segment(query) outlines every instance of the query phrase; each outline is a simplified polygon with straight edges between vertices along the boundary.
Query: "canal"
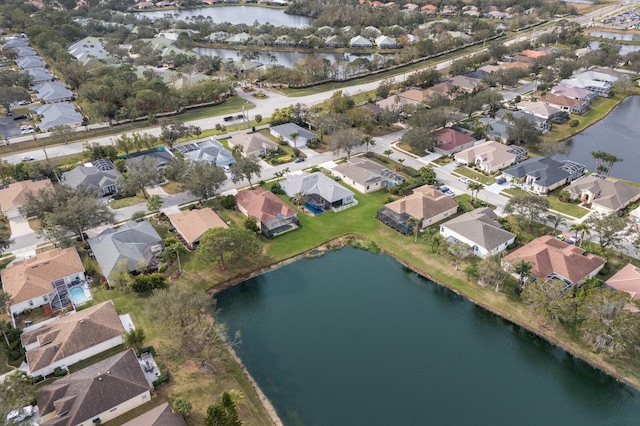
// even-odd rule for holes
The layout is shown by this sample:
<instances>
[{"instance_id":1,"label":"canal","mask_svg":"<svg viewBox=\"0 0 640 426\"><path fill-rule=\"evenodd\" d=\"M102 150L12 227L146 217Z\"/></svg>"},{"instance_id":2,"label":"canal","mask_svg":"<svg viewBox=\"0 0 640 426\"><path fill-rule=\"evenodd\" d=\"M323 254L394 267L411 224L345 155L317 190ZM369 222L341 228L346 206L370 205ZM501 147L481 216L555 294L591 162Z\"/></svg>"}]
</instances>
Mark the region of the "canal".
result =
<instances>
[{"instance_id":1,"label":"canal","mask_svg":"<svg viewBox=\"0 0 640 426\"><path fill-rule=\"evenodd\" d=\"M349 248L314 259L303 259L245 282L218 294L218 319L228 324L230 335L240 330L242 343L235 348L243 362L273 404L286 425L542 425L546 424L579 425L636 425L640 409L640 395L527 332L489 313L450 291L408 270L391 257Z\"/></svg>"}]
</instances>

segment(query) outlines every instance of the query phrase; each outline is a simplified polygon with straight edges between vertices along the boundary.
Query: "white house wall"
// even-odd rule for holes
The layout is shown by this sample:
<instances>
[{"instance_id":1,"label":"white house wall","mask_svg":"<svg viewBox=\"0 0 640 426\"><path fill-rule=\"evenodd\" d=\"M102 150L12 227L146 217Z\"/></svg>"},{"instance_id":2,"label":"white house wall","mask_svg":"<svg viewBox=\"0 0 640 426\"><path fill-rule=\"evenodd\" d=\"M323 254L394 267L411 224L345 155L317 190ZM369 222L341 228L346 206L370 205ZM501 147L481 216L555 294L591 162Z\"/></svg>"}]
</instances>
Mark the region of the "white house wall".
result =
<instances>
[{"instance_id":1,"label":"white house wall","mask_svg":"<svg viewBox=\"0 0 640 426\"><path fill-rule=\"evenodd\" d=\"M77 426L95 426L94 420L99 418L101 425L121 415L150 401L151 399L150 390L143 393L120 404L108 410L78 424Z\"/></svg>"}]
</instances>

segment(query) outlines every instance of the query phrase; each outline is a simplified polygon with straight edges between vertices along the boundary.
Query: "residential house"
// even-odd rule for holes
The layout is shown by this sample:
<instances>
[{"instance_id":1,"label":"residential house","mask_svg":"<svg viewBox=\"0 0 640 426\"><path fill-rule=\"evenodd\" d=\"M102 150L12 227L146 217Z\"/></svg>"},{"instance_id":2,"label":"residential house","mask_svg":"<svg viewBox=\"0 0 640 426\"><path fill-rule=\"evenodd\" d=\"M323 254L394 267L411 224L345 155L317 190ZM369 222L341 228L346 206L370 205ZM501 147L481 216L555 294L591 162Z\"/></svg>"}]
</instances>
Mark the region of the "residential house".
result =
<instances>
[{"instance_id":1,"label":"residential house","mask_svg":"<svg viewBox=\"0 0 640 426\"><path fill-rule=\"evenodd\" d=\"M268 46L272 45L277 46L290 46L295 45L295 42L285 35L285 36L280 36L278 42L274 37L269 34L260 34L251 39L247 44L253 46Z\"/></svg>"},{"instance_id":2,"label":"residential house","mask_svg":"<svg viewBox=\"0 0 640 426\"><path fill-rule=\"evenodd\" d=\"M294 123L286 123L279 125L270 127L270 134L277 138L284 140L290 145L298 148L306 146L311 142L318 140L315 134ZM291 135L296 135L294 141Z\"/></svg>"},{"instance_id":3,"label":"residential house","mask_svg":"<svg viewBox=\"0 0 640 426\"><path fill-rule=\"evenodd\" d=\"M251 37L248 33L244 32L242 32L242 33L231 36L225 40L226 43L234 45L242 45L247 44Z\"/></svg>"},{"instance_id":4,"label":"residential house","mask_svg":"<svg viewBox=\"0 0 640 426\"><path fill-rule=\"evenodd\" d=\"M329 177L320 172L313 173L291 174L280 184L282 188L289 197L295 197L302 196L304 205L311 213L318 214L330 210L336 212L340 211L358 204L353 192L347 189Z\"/></svg>"},{"instance_id":5,"label":"residential house","mask_svg":"<svg viewBox=\"0 0 640 426\"><path fill-rule=\"evenodd\" d=\"M544 133L550 130L551 126L549 122L545 119L537 116L528 112L522 111L514 111L503 109L501 109L496 112L495 117L496 119L504 121L510 121L512 122L518 119L523 118L529 122Z\"/></svg>"},{"instance_id":6,"label":"residential house","mask_svg":"<svg viewBox=\"0 0 640 426\"><path fill-rule=\"evenodd\" d=\"M585 101L590 103L599 97L597 94L589 90L577 87L573 87L560 85L553 86L549 92L554 95L563 96L574 99Z\"/></svg>"},{"instance_id":7,"label":"residential house","mask_svg":"<svg viewBox=\"0 0 640 426\"><path fill-rule=\"evenodd\" d=\"M537 102L523 101L516 104L516 107L520 110L546 120L560 120L568 118L567 112L554 107L549 105L542 102Z\"/></svg>"},{"instance_id":8,"label":"residential house","mask_svg":"<svg viewBox=\"0 0 640 426\"><path fill-rule=\"evenodd\" d=\"M232 136L228 141L228 145L232 149L237 146L242 147L242 152L244 156L260 156L279 151L278 150L278 145L262 134L260 133L241 133Z\"/></svg>"},{"instance_id":9,"label":"residential house","mask_svg":"<svg viewBox=\"0 0 640 426\"><path fill-rule=\"evenodd\" d=\"M443 17L447 17L452 18L457 16L458 14L458 10L457 6L451 5L443 5L440 11L440 15Z\"/></svg>"},{"instance_id":10,"label":"residential house","mask_svg":"<svg viewBox=\"0 0 640 426\"><path fill-rule=\"evenodd\" d=\"M390 37L382 35L381 35L376 38L375 39L375 44L378 48L383 49L391 49L398 48L399 44L396 40Z\"/></svg>"},{"instance_id":11,"label":"residential house","mask_svg":"<svg viewBox=\"0 0 640 426\"><path fill-rule=\"evenodd\" d=\"M42 189L48 189L52 188L51 181L47 178L42 179L35 179L16 182L0 186L0 213L10 219L20 216L19 209L24 206L27 200L27 195L31 193L35 195Z\"/></svg>"},{"instance_id":12,"label":"residential house","mask_svg":"<svg viewBox=\"0 0 640 426\"><path fill-rule=\"evenodd\" d=\"M629 218L635 222L638 223L640 223L640 206L629 212Z\"/></svg>"},{"instance_id":13,"label":"residential house","mask_svg":"<svg viewBox=\"0 0 640 426\"><path fill-rule=\"evenodd\" d=\"M262 187L258 187L251 190L246 190L238 192L235 197L237 206L240 211L247 216L252 216L256 218L260 224L261 232L268 237L275 237L283 233L296 229L300 226L296 211L272 192Z\"/></svg>"},{"instance_id":14,"label":"residential house","mask_svg":"<svg viewBox=\"0 0 640 426\"><path fill-rule=\"evenodd\" d=\"M48 305L55 311L71 305L71 298L69 294L70 287L78 286L85 282L85 270L81 260L75 248L71 247L64 249L56 249L37 254L33 257L23 260L14 262L11 266L1 270L0 275L2 282L3 291L11 297L9 308L12 315L12 320L16 320L13 316L26 310Z\"/></svg>"},{"instance_id":15,"label":"residential house","mask_svg":"<svg viewBox=\"0 0 640 426\"><path fill-rule=\"evenodd\" d=\"M277 37L273 43L274 46L290 47L294 47L297 43L291 36L287 35L282 35L278 37Z\"/></svg>"},{"instance_id":16,"label":"residential house","mask_svg":"<svg viewBox=\"0 0 640 426\"><path fill-rule=\"evenodd\" d=\"M629 184L622 181L610 178L604 178L597 175L589 175L577 179L564 189L571 194L571 199L579 199L581 203L591 206L591 209L599 213L605 214L616 213L621 211L640 199L640 188Z\"/></svg>"},{"instance_id":17,"label":"residential house","mask_svg":"<svg viewBox=\"0 0 640 426\"><path fill-rule=\"evenodd\" d=\"M437 84L424 90L424 97L427 98L437 95L445 96L450 99L454 99L457 91L458 90L457 86L450 82L446 81Z\"/></svg>"},{"instance_id":18,"label":"residential house","mask_svg":"<svg viewBox=\"0 0 640 426\"><path fill-rule=\"evenodd\" d=\"M560 86L567 86L576 88L585 89L592 92L597 94L598 96L607 97L610 95L612 84L608 82L604 81L599 81L587 78L573 77L569 79L564 79L560 81Z\"/></svg>"},{"instance_id":19,"label":"residential house","mask_svg":"<svg viewBox=\"0 0 640 426\"><path fill-rule=\"evenodd\" d=\"M360 49L369 49L373 48L373 44L367 39L359 35L354 37L350 39L349 45L351 48Z\"/></svg>"},{"instance_id":20,"label":"residential house","mask_svg":"<svg viewBox=\"0 0 640 426\"><path fill-rule=\"evenodd\" d=\"M420 9L421 12L426 15L436 15L438 11L438 7L432 4L429 4L422 6Z\"/></svg>"},{"instance_id":21,"label":"residential house","mask_svg":"<svg viewBox=\"0 0 640 426\"><path fill-rule=\"evenodd\" d=\"M31 107L28 109L40 117L40 122L37 127L44 132L56 126L68 126L74 128L82 125L84 121L83 117L70 102L60 102L59 103L40 105Z\"/></svg>"},{"instance_id":22,"label":"residential house","mask_svg":"<svg viewBox=\"0 0 640 426\"><path fill-rule=\"evenodd\" d=\"M164 249L161 238L149 221L136 222L131 220L117 228L108 228L95 237L87 240L102 271L104 277L108 279L112 272L121 267L125 267L129 271L138 271L142 269L155 269L158 264L158 256Z\"/></svg>"},{"instance_id":23,"label":"residential house","mask_svg":"<svg viewBox=\"0 0 640 426\"><path fill-rule=\"evenodd\" d=\"M416 4L412 3L407 3L401 8L406 11L412 12L419 8L420 7Z\"/></svg>"},{"instance_id":24,"label":"residential house","mask_svg":"<svg viewBox=\"0 0 640 426\"><path fill-rule=\"evenodd\" d=\"M5 38L4 39L4 43L3 47L6 48L10 48L12 49L20 47L25 47L29 46L29 42L28 38L24 37L7 37Z\"/></svg>"},{"instance_id":25,"label":"residential house","mask_svg":"<svg viewBox=\"0 0 640 426\"><path fill-rule=\"evenodd\" d=\"M629 263L603 284L603 287L618 291L625 291L630 294L631 298L634 300L640 299L640 268L637 267L630 263Z\"/></svg>"},{"instance_id":26,"label":"residential house","mask_svg":"<svg viewBox=\"0 0 640 426\"><path fill-rule=\"evenodd\" d=\"M169 165L173 159L173 154L163 146L158 148L154 148L125 155L127 168L131 167L131 165L138 163L147 159L153 159L154 162L157 169L162 169Z\"/></svg>"},{"instance_id":27,"label":"residential house","mask_svg":"<svg viewBox=\"0 0 640 426\"><path fill-rule=\"evenodd\" d=\"M178 213L168 215L169 220L181 238L186 247L190 250L195 250L205 232L209 229L217 227L222 228L228 228L228 225L210 208L201 208L203 209L184 210Z\"/></svg>"},{"instance_id":28,"label":"residential house","mask_svg":"<svg viewBox=\"0 0 640 426\"><path fill-rule=\"evenodd\" d=\"M606 262L603 258L586 252L580 248L549 235L544 235L519 248L503 258L503 265L512 265L522 260L531 264L531 275L536 278L556 278L565 281L567 286L580 285L587 278L595 276L604 266Z\"/></svg>"},{"instance_id":29,"label":"residential house","mask_svg":"<svg viewBox=\"0 0 640 426\"><path fill-rule=\"evenodd\" d=\"M512 126L507 122L502 120L498 120L490 117L484 117L479 119L479 122L484 126L486 135L495 140L502 143L506 143L509 138L509 131Z\"/></svg>"},{"instance_id":30,"label":"residential house","mask_svg":"<svg viewBox=\"0 0 640 426\"><path fill-rule=\"evenodd\" d=\"M565 184L574 180L583 174L585 169L583 165L566 160L560 162L550 158L542 157L534 157L503 171L503 175L514 184L516 184L524 189L537 194L544 195Z\"/></svg>"},{"instance_id":31,"label":"residential house","mask_svg":"<svg viewBox=\"0 0 640 426\"><path fill-rule=\"evenodd\" d=\"M498 10L491 10L484 14L484 17L490 19L496 19L503 20L508 18L509 14Z\"/></svg>"},{"instance_id":32,"label":"residential house","mask_svg":"<svg viewBox=\"0 0 640 426\"><path fill-rule=\"evenodd\" d=\"M448 79L447 82L448 82L459 89L464 92L470 93L477 89L481 84L481 80L463 75L457 75Z\"/></svg>"},{"instance_id":33,"label":"residential house","mask_svg":"<svg viewBox=\"0 0 640 426\"><path fill-rule=\"evenodd\" d=\"M404 178L376 162L368 159L359 157L349 159L347 162L339 165L332 170L333 174L339 177L346 183L362 193L368 193L376 191L382 188L395 186L405 182Z\"/></svg>"},{"instance_id":34,"label":"residential house","mask_svg":"<svg viewBox=\"0 0 640 426\"><path fill-rule=\"evenodd\" d=\"M417 105L424 102L428 100L428 96L426 90L414 89L409 89L394 95L402 100L404 105L410 104Z\"/></svg>"},{"instance_id":35,"label":"residential house","mask_svg":"<svg viewBox=\"0 0 640 426\"><path fill-rule=\"evenodd\" d=\"M75 313L57 317L53 321L41 323L40 326L25 332L20 336L22 345L26 352L26 361L28 366L29 374L34 377L41 376L45 377L53 373L56 368L65 368L124 343L125 325L131 321L128 315L121 317L117 314L113 301L109 300Z\"/></svg>"},{"instance_id":36,"label":"residential house","mask_svg":"<svg viewBox=\"0 0 640 426\"><path fill-rule=\"evenodd\" d=\"M510 245L514 243L516 236L510 232L503 229L497 220L497 216L493 210L485 206L463 214L440 225L440 234L449 242L459 243L467 245L472 248L473 254L481 258L494 255L503 251Z\"/></svg>"},{"instance_id":37,"label":"residential house","mask_svg":"<svg viewBox=\"0 0 640 426\"><path fill-rule=\"evenodd\" d=\"M151 400L150 386L140 365L133 349L129 349L84 368L44 386L37 391L36 398L42 426L85 426L103 424Z\"/></svg>"},{"instance_id":38,"label":"residential house","mask_svg":"<svg viewBox=\"0 0 640 426\"><path fill-rule=\"evenodd\" d=\"M534 59L537 59L546 56L547 54L545 51L541 50L534 50L528 49L520 52L520 56L521 55Z\"/></svg>"},{"instance_id":39,"label":"residential house","mask_svg":"<svg viewBox=\"0 0 640 426\"><path fill-rule=\"evenodd\" d=\"M571 98L565 96L548 93L538 99L540 103L541 102L552 107L565 111L576 114L582 114L589 110L589 102L582 100Z\"/></svg>"},{"instance_id":40,"label":"residential house","mask_svg":"<svg viewBox=\"0 0 640 426\"><path fill-rule=\"evenodd\" d=\"M203 38L202 40L214 43L222 42L230 37L229 33L222 31L216 31Z\"/></svg>"},{"instance_id":41,"label":"residential house","mask_svg":"<svg viewBox=\"0 0 640 426\"><path fill-rule=\"evenodd\" d=\"M491 141L470 147L454 155L455 160L460 163L468 166L475 167L488 174L492 174L527 158L527 150L521 147L515 145L511 146L505 145L499 142Z\"/></svg>"},{"instance_id":42,"label":"residential house","mask_svg":"<svg viewBox=\"0 0 640 426\"><path fill-rule=\"evenodd\" d=\"M379 35L383 35L381 30L374 26L367 26L362 29L362 35L365 37L375 38L381 36Z\"/></svg>"},{"instance_id":43,"label":"residential house","mask_svg":"<svg viewBox=\"0 0 640 426\"><path fill-rule=\"evenodd\" d=\"M108 159L101 159L90 163L86 163L62 174L61 178L61 182L74 188L81 187L88 191L94 192L99 196L107 196L112 195L118 192L118 181L121 175L112 162Z\"/></svg>"},{"instance_id":44,"label":"residential house","mask_svg":"<svg viewBox=\"0 0 640 426\"><path fill-rule=\"evenodd\" d=\"M37 53L32 47L28 46L20 46L22 47L17 47L13 49L15 52L18 58L22 57L33 56L37 56Z\"/></svg>"},{"instance_id":45,"label":"residential house","mask_svg":"<svg viewBox=\"0 0 640 426\"><path fill-rule=\"evenodd\" d=\"M175 149L183 154L185 158L191 161L205 161L220 167L231 166L235 161L235 159L230 151L226 148L218 141L213 136L210 140L201 142L191 142L175 146Z\"/></svg>"},{"instance_id":46,"label":"residential house","mask_svg":"<svg viewBox=\"0 0 640 426\"><path fill-rule=\"evenodd\" d=\"M152 2L147 1L143 1L135 4L134 7L136 9L150 9L154 8L154 3Z\"/></svg>"},{"instance_id":47,"label":"residential house","mask_svg":"<svg viewBox=\"0 0 640 426\"><path fill-rule=\"evenodd\" d=\"M24 57L20 57L15 60L16 64L19 68L24 70L32 68L46 68L47 64L40 56L28 56Z\"/></svg>"},{"instance_id":48,"label":"residential house","mask_svg":"<svg viewBox=\"0 0 640 426\"><path fill-rule=\"evenodd\" d=\"M188 426L181 414L173 412L171 408L167 402L166 402L144 413L130 421L123 424L122 426Z\"/></svg>"},{"instance_id":49,"label":"residential house","mask_svg":"<svg viewBox=\"0 0 640 426\"><path fill-rule=\"evenodd\" d=\"M53 74L44 68L31 68L27 70L27 71L31 78L31 83L34 85L42 84L43 83L50 82L54 80Z\"/></svg>"},{"instance_id":50,"label":"residential house","mask_svg":"<svg viewBox=\"0 0 640 426\"><path fill-rule=\"evenodd\" d=\"M333 35L326 39L326 40L324 44L326 48L340 48L345 46L345 43L342 37L337 35Z\"/></svg>"},{"instance_id":51,"label":"residential house","mask_svg":"<svg viewBox=\"0 0 640 426\"><path fill-rule=\"evenodd\" d=\"M108 53L105 47L103 39L95 37L86 37L68 47L67 50L71 55L75 57L77 61L86 67L99 64L115 64L119 62L117 58Z\"/></svg>"},{"instance_id":52,"label":"residential house","mask_svg":"<svg viewBox=\"0 0 640 426\"><path fill-rule=\"evenodd\" d=\"M68 101L72 100L74 96L70 90L66 88L64 84L57 82L47 82L35 86L34 89L38 92L36 96L39 99L44 103L52 103Z\"/></svg>"},{"instance_id":53,"label":"residential house","mask_svg":"<svg viewBox=\"0 0 640 426\"><path fill-rule=\"evenodd\" d=\"M390 111L394 111L397 112L402 110L404 106L409 105L415 105L419 103L406 97L402 97L398 94L386 98L376 102L375 104L382 109L386 109ZM422 95L419 97L422 98Z\"/></svg>"},{"instance_id":54,"label":"residential house","mask_svg":"<svg viewBox=\"0 0 640 426\"><path fill-rule=\"evenodd\" d=\"M433 132L433 137L437 140L437 144L434 148L433 151L442 155L451 155L470 147L474 145L477 140L471 136L451 128L444 128Z\"/></svg>"},{"instance_id":55,"label":"residential house","mask_svg":"<svg viewBox=\"0 0 640 426\"><path fill-rule=\"evenodd\" d=\"M419 228L423 228L440 221L455 214L458 209L458 203L447 195L439 191L434 186L426 185L415 189L412 194L387 204L378 210L376 214L376 218L388 226L405 235L412 234L415 230L415 224L412 220L422 220Z\"/></svg>"}]
</instances>

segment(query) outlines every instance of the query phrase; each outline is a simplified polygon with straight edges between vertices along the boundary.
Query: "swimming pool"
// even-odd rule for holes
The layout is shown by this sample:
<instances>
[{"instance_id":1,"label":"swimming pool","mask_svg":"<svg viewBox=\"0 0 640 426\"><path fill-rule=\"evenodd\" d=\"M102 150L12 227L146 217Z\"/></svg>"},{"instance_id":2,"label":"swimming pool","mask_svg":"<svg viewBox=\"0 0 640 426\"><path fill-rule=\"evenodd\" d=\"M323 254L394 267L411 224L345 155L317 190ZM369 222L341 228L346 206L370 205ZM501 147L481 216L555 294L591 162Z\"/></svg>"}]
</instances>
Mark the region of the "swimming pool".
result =
<instances>
[{"instance_id":1,"label":"swimming pool","mask_svg":"<svg viewBox=\"0 0 640 426\"><path fill-rule=\"evenodd\" d=\"M83 288L79 287L77 287L70 290L69 291L72 300L74 305L80 305L86 302L88 299Z\"/></svg>"}]
</instances>

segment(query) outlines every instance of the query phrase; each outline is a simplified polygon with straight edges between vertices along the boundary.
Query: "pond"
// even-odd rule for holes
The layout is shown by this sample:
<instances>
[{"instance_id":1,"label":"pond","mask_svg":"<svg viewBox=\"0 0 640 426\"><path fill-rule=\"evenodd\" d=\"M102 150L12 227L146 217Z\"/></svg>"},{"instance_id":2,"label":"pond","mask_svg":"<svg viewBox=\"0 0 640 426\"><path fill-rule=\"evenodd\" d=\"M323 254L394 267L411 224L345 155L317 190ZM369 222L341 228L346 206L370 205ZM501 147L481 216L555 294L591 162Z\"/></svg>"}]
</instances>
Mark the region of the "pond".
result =
<instances>
[{"instance_id":1,"label":"pond","mask_svg":"<svg viewBox=\"0 0 640 426\"><path fill-rule=\"evenodd\" d=\"M269 23L277 27L280 26L293 27L297 28L307 26L311 24L311 18L297 15L284 14L284 9L275 9L251 6L224 6L220 7L210 7L190 9L172 10L164 10L140 12L134 14L139 17L146 17L152 19L163 18L167 14L176 20L187 20L192 17L203 16L212 18L212 22L217 23L222 23L227 22L235 25L242 24L253 25L257 21L261 24L265 24Z\"/></svg>"},{"instance_id":2,"label":"pond","mask_svg":"<svg viewBox=\"0 0 640 426\"><path fill-rule=\"evenodd\" d=\"M286 425L546 425L628 425L636 423L640 409L640 395L540 339L476 306L465 299L405 268L390 256L373 254L362 250L347 248L317 258L299 260L224 291L218 295L218 319L228 324L230 334L241 331L241 342L236 349L243 362L273 404Z\"/></svg>"},{"instance_id":3,"label":"pond","mask_svg":"<svg viewBox=\"0 0 640 426\"><path fill-rule=\"evenodd\" d=\"M620 46L620 53L621 55L625 55L631 52L640 51L640 45L635 45L619 44ZM600 43L600 42L595 41L589 43L589 47L593 50L595 50L599 49Z\"/></svg>"},{"instance_id":4,"label":"pond","mask_svg":"<svg viewBox=\"0 0 640 426\"><path fill-rule=\"evenodd\" d=\"M593 31L589 33L590 36L614 40L623 41L640 41L640 34L625 33L621 33L602 31Z\"/></svg>"},{"instance_id":5,"label":"pond","mask_svg":"<svg viewBox=\"0 0 640 426\"><path fill-rule=\"evenodd\" d=\"M310 55L314 55L319 58L329 60L333 63L347 63L361 57L371 60L375 54L330 53L282 51L273 51L258 51L260 56L256 61L265 64L281 65L287 68L291 68L298 62L304 59ZM231 59L235 61L239 60L239 50L219 48L194 48L193 50L200 55L211 56L218 56L224 59ZM383 57L388 58L393 57L393 54L388 54Z\"/></svg>"},{"instance_id":6,"label":"pond","mask_svg":"<svg viewBox=\"0 0 640 426\"><path fill-rule=\"evenodd\" d=\"M611 175L617 177L633 181L640 182L640 174L636 168L640 162L640 140L638 136L639 127L638 122L640 115L640 96L632 96L625 99L605 118L586 129L581 133L572 137L569 142L570 150L568 156L556 156L555 158L563 159L568 158L583 164L590 170L595 169L595 160L591 157L591 152L598 150L612 153L624 160L614 165ZM580 120L579 116L575 117Z\"/></svg>"}]
</instances>

